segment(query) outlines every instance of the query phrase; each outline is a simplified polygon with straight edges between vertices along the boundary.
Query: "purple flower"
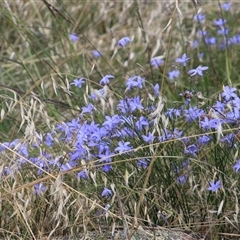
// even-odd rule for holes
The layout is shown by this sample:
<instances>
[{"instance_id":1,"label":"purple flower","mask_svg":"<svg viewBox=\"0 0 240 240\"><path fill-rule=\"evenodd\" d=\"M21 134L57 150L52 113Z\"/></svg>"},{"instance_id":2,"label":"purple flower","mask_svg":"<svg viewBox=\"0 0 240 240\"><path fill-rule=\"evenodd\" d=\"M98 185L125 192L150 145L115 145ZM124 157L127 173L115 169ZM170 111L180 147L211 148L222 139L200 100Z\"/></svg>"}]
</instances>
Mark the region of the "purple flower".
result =
<instances>
[{"instance_id":1,"label":"purple flower","mask_svg":"<svg viewBox=\"0 0 240 240\"><path fill-rule=\"evenodd\" d=\"M78 79L74 79L72 83L69 84L72 85L73 85L79 88L81 88L83 83L84 83L86 82L82 79L84 78L80 78Z\"/></svg>"},{"instance_id":2,"label":"purple flower","mask_svg":"<svg viewBox=\"0 0 240 240\"><path fill-rule=\"evenodd\" d=\"M148 135L142 135L143 140L148 143L149 143L149 144L153 142L155 137L154 136L152 133L148 133Z\"/></svg>"},{"instance_id":3,"label":"purple flower","mask_svg":"<svg viewBox=\"0 0 240 240\"><path fill-rule=\"evenodd\" d=\"M141 116L137 122L135 124L136 128L140 131L144 128L142 127L148 127L149 125L149 123L146 117L142 116Z\"/></svg>"},{"instance_id":4,"label":"purple flower","mask_svg":"<svg viewBox=\"0 0 240 240\"><path fill-rule=\"evenodd\" d=\"M101 194L102 197L108 197L112 195L112 190L109 189L105 187L104 188Z\"/></svg>"},{"instance_id":5,"label":"purple flower","mask_svg":"<svg viewBox=\"0 0 240 240\"><path fill-rule=\"evenodd\" d=\"M195 106L195 107L187 109L189 110L184 110L185 114L185 115L187 122L191 122L198 118L203 114L204 114L204 111Z\"/></svg>"},{"instance_id":6,"label":"purple flower","mask_svg":"<svg viewBox=\"0 0 240 240\"><path fill-rule=\"evenodd\" d=\"M103 165L101 169L102 169L102 171L106 172L106 173L112 170L112 165L108 164L104 164L106 165Z\"/></svg>"},{"instance_id":7,"label":"purple flower","mask_svg":"<svg viewBox=\"0 0 240 240\"><path fill-rule=\"evenodd\" d=\"M216 45L217 41L218 40L214 37L207 37L203 40L205 40L206 44L211 45Z\"/></svg>"},{"instance_id":8,"label":"purple flower","mask_svg":"<svg viewBox=\"0 0 240 240\"><path fill-rule=\"evenodd\" d=\"M240 159L238 159L237 163L233 165L234 170L236 171L234 172L239 172L240 168Z\"/></svg>"},{"instance_id":9,"label":"purple flower","mask_svg":"<svg viewBox=\"0 0 240 240\"><path fill-rule=\"evenodd\" d=\"M110 75L105 75L100 81L99 83L102 85L106 84L104 85L109 84L110 80L108 79L115 78L114 76Z\"/></svg>"},{"instance_id":10,"label":"purple flower","mask_svg":"<svg viewBox=\"0 0 240 240\"><path fill-rule=\"evenodd\" d=\"M191 44L192 48L194 48L194 49L198 47L199 43L197 40L194 40Z\"/></svg>"},{"instance_id":11,"label":"purple flower","mask_svg":"<svg viewBox=\"0 0 240 240\"><path fill-rule=\"evenodd\" d=\"M199 59L202 60L204 56L204 52L202 52L198 54Z\"/></svg>"},{"instance_id":12,"label":"purple flower","mask_svg":"<svg viewBox=\"0 0 240 240\"><path fill-rule=\"evenodd\" d=\"M68 127L72 130L76 130L80 127L79 120L77 119L73 119L71 120L73 121L69 122L66 123Z\"/></svg>"},{"instance_id":13,"label":"purple flower","mask_svg":"<svg viewBox=\"0 0 240 240\"><path fill-rule=\"evenodd\" d=\"M174 70L169 72L168 73L169 79L172 80L175 78L178 78L180 73L180 71L178 70Z\"/></svg>"},{"instance_id":14,"label":"purple flower","mask_svg":"<svg viewBox=\"0 0 240 240\"><path fill-rule=\"evenodd\" d=\"M181 138L181 137L183 133L183 131L180 131L176 128L175 127L172 135L173 138L178 139L176 138Z\"/></svg>"},{"instance_id":15,"label":"purple flower","mask_svg":"<svg viewBox=\"0 0 240 240\"><path fill-rule=\"evenodd\" d=\"M221 188L221 182L219 179L216 183L212 181L211 183L210 181L210 187L206 189L213 192L217 192L217 190Z\"/></svg>"},{"instance_id":16,"label":"purple flower","mask_svg":"<svg viewBox=\"0 0 240 240\"><path fill-rule=\"evenodd\" d=\"M200 76L203 76L203 72L201 71L204 71L208 69L208 67L206 66L200 66L202 65L198 66L196 69L192 69L188 71L188 74L190 74L190 76L193 76L197 74Z\"/></svg>"},{"instance_id":17,"label":"purple flower","mask_svg":"<svg viewBox=\"0 0 240 240\"><path fill-rule=\"evenodd\" d=\"M92 50L92 54L95 59L99 58L99 57L103 55L98 51L96 50Z\"/></svg>"},{"instance_id":18,"label":"purple flower","mask_svg":"<svg viewBox=\"0 0 240 240\"><path fill-rule=\"evenodd\" d=\"M189 154L195 157L196 157L196 154L198 150L197 146L194 144L190 145L189 145L184 152L185 154Z\"/></svg>"},{"instance_id":19,"label":"purple flower","mask_svg":"<svg viewBox=\"0 0 240 240\"><path fill-rule=\"evenodd\" d=\"M168 109L165 113L167 117L168 116L171 120L172 119L175 117L180 117L181 116L181 112L183 112L179 109L172 108Z\"/></svg>"},{"instance_id":20,"label":"purple flower","mask_svg":"<svg viewBox=\"0 0 240 240\"><path fill-rule=\"evenodd\" d=\"M197 21L202 22L205 18L205 14L200 13L194 16L194 20Z\"/></svg>"},{"instance_id":21,"label":"purple flower","mask_svg":"<svg viewBox=\"0 0 240 240\"><path fill-rule=\"evenodd\" d=\"M224 25L226 22L226 20L225 19L221 19L221 18L217 20L214 20L214 25L219 26L219 27Z\"/></svg>"},{"instance_id":22,"label":"purple flower","mask_svg":"<svg viewBox=\"0 0 240 240\"><path fill-rule=\"evenodd\" d=\"M135 76L128 78L128 80L126 82L126 86L127 86L126 90L131 90L132 87L137 87L141 89L143 88L143 85L145 81L145 79L140 77L141 76Z\"/></svg>"},{"instance_id":23,"label":"purple flower","mask_svg":"<svg viewBox=\"0 0 240 240\"><path fill-rule=\"evenodd\" d=\"M151 65L152 66L156 68L159 68L164 62L164 61L161 57L158 57L151 59L150 63Z\"/></svg>"},{"instance_id":24,"label":"purple flower","mask_svg":"<svg viewBox=\"0 0 240 240\"><path fill-rule=\"evenodd\" d=\"M123 37L123 38L119 40L117 46L121 46L124 47L130 43L131 43L131 39L128 37Z\"/></svg>"},{"instance_id":25,"label":"purple flower","mask_svg":"<svg viewBox=\"0 0 240 240\"><path fill-rule=\"evenodd\" d=\"M233 143L235 136L233 133L229 133L231 134L228 134L219 140L222 142L227 143L230 148L233 144Z\"/></svg>"},{"instance_id":26,"label":"purple flower","mask_svg":"<svg viewBox=\"0 0 240 240\"><path fill-rule=\"evenodd\" d=\"M184 66L186 66L186 62L191 58L188 58L186 54L184 53L181 58L176 58L175 61L176 63L180 63Z\"/></svg>"},{"instance_id":27,"label":"purple flower","mask_svg":"<svg viewBox=\"0 0 240 240\"><path fill-rule=\"evenodd\" d=\"M220 30L219 28L217 32L219 35L228 35L229 31L229 28L226 28L222 26L220 26ZM231 44L231 42L230 42L227 44Z\"/></svg>"},{"instance_id":28,"label":"purple flower","mask_svg":"<svg viewBox=\"0 0 240 240\"><path fill-rule=\"evenodd\" d=\"M38 195L42 193L46 190L46 187L42 184L44 183L38 183L34 185L34 194Z\"/></svg>"},{"instance_id":29,"label":"purple flower","mask_svg":"<svg viewBox=\"0 0 240 240\"><path fill-rule=\"evenodd\" d=\"M207 144L211 139L209 136L205 135L201 136L199 136L197 142L198 140L198 144L203 145Z\"/></svg>"},{"instance_id":30,"label":"purple flower","mask_svg":"<svg viewBox=\"0 0 240 240\"><path fill-rule=\"evenodd\" d=\"M240 38L237 36L232 36L230 39L231 43L237 45L235 44L239 44L240 42ZM229 39L228 38L228 40L229 40Z\"/></svg>"},{"instance_id":31,"label":"purple flower","mask_svg":"<svg viewBox=\"0 0 240 240\"><path fill-rule=\"evenodd\" d=\"M67 164L62 164L61 167L61 171L63 171L64 172L69 170L73 168L73 165L72 167L70 163L65 163Z\"/></svg>"},{"instance_id":32,"label":"purple flower","mask_svg":"<svg viewBox=\"0 0 240 240\"><path fill-rule=\"evenodd\" d=\"M197 31L197 34L201 37L209 35L208 34L208 32L206 31L201 30Z\"/></svg>"},{"instance_id":33,"label":"purple flower","mask_svg":"<svg viewBox=\"0 0 240 240\"><path fill-rule=\"evenodd\" d=\"M88 179L88 175L86 170L83 170L77 173L77 178Z\"/></svg>"},{"instance_id":34,"label":"purple flower","mask_svg":"<svg viewBox=\"0 0 240 240\"><path fill-rule=\"evenodd\" d=\"M28 145L27 144L23 144L19 146L17 151L19 155L26 157L30 156L29 155L28 150Z\"/></svg>"},{"instance_id":35,"label":"purple flower","mask_svg":"<svg viewBox=\"0 0 240 240\"><path fill-rule=\"evenodd\" d=\"M227 2L222 4L221 3L221 8L226 11L229 11L232 3L231 2Z\"/></svg>"},{"instance_id":36,"label":"purple flower","mask_svg":"<svg viewBox=\"0 0 240 240\"><path fill-rule=\"evenodd\" d=\"M210 130L212 128L216 129L218 125L218 123L217 119L210 119L206 116L205 115L204 120L200 121L199 123L201 127L202 128L206 130Z\"/></svg>"},{"instance_id":37,"label":"purple flower","mask_svg":"<svg viewBox=\"0 0 240 240\"><path fill-rule=\"evenodd\" d=\"M187 175L183 175L177 178L178 183L183 184L185 183L187 179Z\"/></svg>"},{"instance_id":38,"label":"purple flower","mask_svg":"<svg viewBox=\"0 0 240 240\"><path fill-rule=\"evenodd\" d=\"M145 168L143 169L147 168L150 160L148 159L139 159L137 165L139 168Z\"/></svg>"},{"instance_id":39,"label":"purple flower","mask_svg":"<svg viewBox=\"0 0 240 240\"><path fill-rule=\"evenodd\" d=\"M159 138L158 138L160 142L166 141L172 138L172 134L166 129L162 130L164 131L164 133L161 137L160 135Z\"/></svg>"},{"instance_id":40,"label":"purple flower","mask_svg":"<svg viewBox=\"0 0 240 240\"><path fill-rule=\"evenodd\" d=\"M47 133L46 136L45 144L49 147L52 146L53 142L53 138L51 133Z\"/></svg>"},{"instance_id":41,"label":"purple flower","mask_svg":"<svg viewBox=\"0 0 240 240\"><path fill-rule=\"evenodd\" d=\"M113 115L115 116L110 117L112 116L105 116L105 120L106 119L103 123L102 125L106 127L107 129L111 130L116 127L119 126L117 125L123 121L119 116L120 115Z\"/></svg>"},{"instance_id":42,"label":"purple flower","mask_svg":"<svg viewBox=\"0 0 240 240\"><path fill-rule=\"evenodd\" d=\"M91 103L86 106L82 107L82 113L81 111L82 115L84 113L88 113L92 114L94 109L95 109L93 105Z\"/></svg>"},{"instance_id":43,"label":"purple flower","mask_svg":"<svg viewBox=\"0 0 240 240\"><path fill-rule=\"evenodd\" d=\"M128 103L128 99L123 99L119 100L117 107L118 111L119 109L123 114L127 114L125 113L130 112L131 108L130 110L130 104Z\"/></svg>"},{"instance_id":44,"label":"purple flower","mask_svg":"<svg viewBox=\"0 0 240 240\"><path fill-rule=\"evenodd\" d=\"M76 33L71 33L73 34L69 34L69 37L70 41L75 42L79 40L79 38Z\"/></svg>"},{"instance_id":45,"label":"purple flower","mask_svg":"<svg viewBox=\"0 0 240 240\"><path fill-rule=\"evenodd\" d=\"M130 142L124 142L120 141L119 143L118 141L118 147L114 149L116 150L113 151L117 152L121 153L120 154L126 151L128 151L132 149L132 147L128 145L130 145Z\"/></svg>"},{"instance_id":46,"label":"purple flower","mask_svg":"<svg viewBox=\"0 0 240 240\"><path fill-rule=\"evenodd\" d=\"M144 109L143 105L141 103L140 97L138 96L136 96L132 99L130 99L129 104L130 108L132 112L136 110L136 109L140 110Z\"/></svg>"},{"instance_id":47,"label":"purple flower","mask_svg":"<svg viewBox=\"0 0 240 240\"><path fill-rule=\"evenodd\" d=\"M238 89L234 88L230 88L229 86L224 86L224 90L221 95L221 96L225 98L226 101L228 101L232 98L236 98L238 97L234 92Z\"/></svg>"},{"instance_id":48,"label":"purple flower","mask_svg":"<svg viewBox=\"0 0 240 240\"><path fill-rule=\"evenodd\" d=\"M157 98L159 95L159 88L160 90L159 84L155 84L154 88L153 86L154 94Z\"/></svg>"}]
</instances>

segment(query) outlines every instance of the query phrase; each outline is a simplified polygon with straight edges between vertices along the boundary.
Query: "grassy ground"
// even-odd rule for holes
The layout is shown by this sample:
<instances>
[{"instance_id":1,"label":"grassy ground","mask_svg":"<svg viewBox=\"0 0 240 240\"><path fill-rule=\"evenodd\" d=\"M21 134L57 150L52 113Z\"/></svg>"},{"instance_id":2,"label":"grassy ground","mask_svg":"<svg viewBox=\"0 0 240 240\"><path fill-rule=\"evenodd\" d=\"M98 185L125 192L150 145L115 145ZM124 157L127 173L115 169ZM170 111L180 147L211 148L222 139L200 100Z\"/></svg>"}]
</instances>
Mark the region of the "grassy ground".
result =
<instances>
[{"instance_id":1,"label":"grassy ground","mask_svg":"<svg viewBox=\"0 0 240 240\"><path fill-rule=\"evenodd\" d=\"M239 239L239 172L240 168L239 151L239 126L240 114L239 85L240 17L239 4L232 1L229 5L219 1L145 1L103 1L99 2L85 1L6 1L1 1L0 92L0 172L1 176L0 227L0 237L7 239L37 239L62 235L77 236L79 232L95 231L101 234L102 230L113 233L115 228L123 228L126 239L135 236L135 229L141 227L157 227L176 228L191 234L195 239ZM183 53L189 58L184 62Z\"/></svg>"}]
</instances>

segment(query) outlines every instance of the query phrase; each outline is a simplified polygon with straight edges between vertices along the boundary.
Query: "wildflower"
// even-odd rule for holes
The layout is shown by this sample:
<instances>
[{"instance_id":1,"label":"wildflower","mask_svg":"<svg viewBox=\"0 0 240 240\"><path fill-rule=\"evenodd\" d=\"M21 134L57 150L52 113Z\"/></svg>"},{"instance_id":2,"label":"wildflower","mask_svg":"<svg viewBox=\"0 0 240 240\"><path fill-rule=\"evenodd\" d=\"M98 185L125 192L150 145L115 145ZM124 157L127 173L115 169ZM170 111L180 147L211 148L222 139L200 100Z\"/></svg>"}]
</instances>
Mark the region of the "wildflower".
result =
<instances>
[{"instance_id":1,"label":"wildflower","mask_svg":"<svg viewBox=\"0 0 240 240\"><path fill-rule=\"evenodd\" d=\"M51 133L47 133L46 136L45 144L49 147L52 146L53 142L53 138Z\"/></svg>"},{"instance_id":2,"label":"wildflower","mask_svg":"<svg viewBox=\"0 0 240 240\"><path fill-rule=\"evenodd\" d=\"M140 97L138 96L136 96L132 99L130 99L129 104L129 106L132 112L136 110L136 109L140 110L144 109L143 105L141 103Z\"/></svg>"},{"instance_id":3,"label":"wildflower","mask_svg":"<svg viewBox=\"0 0 240 240\"><path fill-rule=\"evenodd\" d=\"M189 145L184 152L185 154L189 154L195 157L196 157L196 154L198 150L197 146L194 144L190 145Z\"/></svg>"},{"instance_id":4,"label":"wildflower","mask_svg":"<svg viewBox=\"0 0 240 240\"><path fill-rule=\"evenodd\" d=\"M202 52L198 54L199 59L202 60L204 56L204 53Z\"/></svg>"},{"instance_id":5,"label":"wildflower","mask_svg":"<svg viewBox=\"0 0 240 240\"><path fill-rule=\"evenodd\" d=\"M177 178L178 183L183 184L185 183L187 179L187 175L183 175Z\"/></svg>"},{"instance_id":6,"label":"wildflower","mask_svg":"<svg viewBox=\"0 0 240 240\"><path fill-rule=\"evenodd\" d=\"M231 2L227 2L222 4L221 3L221 8L226 11L229 11L232 3Z\"/></svg>"},{"instance_id":7,"label":"wildflower","mask_svg":"<svg viewBox=\"0 0 240 240\"><path fill-rule=\"evenodd\" d=\"M180 73L180 71L178 70L175 70L168 72L169 79L172 80L175 78L179 78L178 77Z\"/></svg>"},{"instance_id":8,"label":"wildflower","mask_svg":"<svg viewBox=\"0 0 240 240\"><path fill-rule=\"evenodd\" d=\"M202 22L205 18L205 14L200 13L194 16L194 20L197 21Z\"/></svg>"},{"instance_id":9,"label":"wildflower","mask_svg":"<svg viewBox=\"0 0 240 240\"><path fill-rule=\"evenodd\" d=\"M28 145L27 144L23 144L19 146L17 151L19 155L26 157L30 156L29 155L28 150Z\"/></svg>"},{"instance_id":10,"label":"wildflower","mask_svg":"<svg viewBox=\"0 0 240 240\"><path fill-rule=\"evenodd\" d=\"M220 30L219 28L217 32L219 35L228 35L229 31L229 28L226 28L222 26L220 26ZM227 43L229 44L232 42Z\"/></svg>"},{"instance_id":11,"label":"wildflower","mask_svg":"<svg viewBox=\"0 0 240 240\"><path fill-rule=\"evenodd\" d=\"M135 76L128 78L128 79L126 83L126 87L127 86L126 90L131 90L132 87L139 87L137 88L142 89L143 87L143 85L145 81L145 79L140 77L141 76Z\"/></svg>"},{"instance_id":12,"label":"wildflower","mask_svg":"<svg viewBox=\"0 0 240 240\"><path fill-rule=\"evenodd\" d=\"M61 169L61 171L65 172L73 168L70 163L65 163L67 164L62 164Z\"/></svg>"},{"instance_id":13,"label":"wildflower","mask_svg":"<svg viewBox=\"0 0 240 240\"><path fill-rule=\"evenodd\" d=\"M172 137L178 139L176 138L181 138L181 137L183 133L183 131L180 131L176 128L175 127L173 132Z\"/></svg>"},{"instance_id":14,"label":"wildflower","mask_svg":"<svg viewBox=\"0 0 240 240\"><path fill-rule=\"evenodd\" d=\"M100 51L94 50L92 52L93 57L96 59L100 57L101 56L103 55L99 52Z\"/></svg>"},{"instance_id":15,"label":"wildflower","mask_svg":"<svg viewBox=\"0 0 240 240\"><path fill-rule=\"evenodd\" d=\"M197 40L194 40L191 44L192 48L194 48L194 49L198 47L199 43Z\"/></svg>"},{"instance_id":16,"label":"wildflower","mask_svg":"<svg viewBox=\"0 0 240 240\"><path fill-rule=\"evenodd\" d=\"M123 38L119 40L117 46L127 47L125 46L129 44L130 42L131 44L131 39L128 37L123 37Z\"/></svg>"},{"instance_id":17,"label":"wildflower","mask_svg":"<svg viewBox=\"0 0 240 240\"><path fill-rule=\"evenodd\" d=\"M238 97L234 92L238 89L234 88L230 88L229 86L224 87L226 86L223 87L224 90L221 95L223 97L224 97L226 101L228 101L232 98L236 98Z\"/></svg>"},{"instance_id":18,"label":"wildflower","mask_svg":"<svg viewBox=\"0 0 240 240\"><path fill-rule=\"evenodd\" d=\"M204 114L204 111L195 106L195 107L187 109L188 110L184 110L185 115L187 122L191 122L198 118L203 114Z\"/></svg>"},{"instance_id":19,"label":"wildflower","mask_svg":"<svg viewBox=\"0 0 240 240\"><path fill-rule=\"evenodd\" d=\"M204 39L206 44L211 45L216 45L217 41L218 40L214 37L207 37Z\"/></svg>"},{"instance_id":20,"label":"wildflower","mask_svg":"<svg viewBox=\"0 0 240 240\"><path fill-rule=\"evenodd\" d=\"M213 129L217 129L220 123L218 119L210 119L206 116L203 118L205 119L199 122L201 127L204 129L208 130Z\"/></svg>"},{"instance_id":21,"label":"wildflower","mask_svg":"<svg viewBox=\"0 0 240 240\"><path fill-rule=\"evenodd\" d=\"M180 117L181 115L181 110L173 108L168 109L165 113L167 117L168 116L171 120L172 119L175 117Z\"/></svg>"},{"instance_id":22,"label":"wildflower","mask_svg":"<svg viewBox=\"0 0 240 240\"><path fill-rule=\"evenodd\" d=\"M42 193L46 190L46 187L42 184L44 183L38 183L34 185L34 194L38 195Z\"/></svg>"},{"instance_id":23,"label":"wildflower","mask_svg":"<svg viewBox=\"0 0 240 240\"><path fill-rule=\"evenodd\" d=\"M147 168L149 163L149 159L144 160L146 159L139 159L137 165L139 168L145 168L143 169Z\"/></svg>"},{"instance_id":24,"label":"wildflower","mask_svg":"<svg viewBox=\"0 0 240 240\"><path fill-rule=\"evenodd\" d=\"M84 113L88 113L92 114L95 108L94 107L91 103L86 106L82 107L82 113L81 111L82 115Z\"/></svg>"},{"instance_id":25,"label":"wildflower","mask_svg":"<svg viewBox=\"0 0 240 240\"><path fill-rule=\"evenodd\" d=\"M159 88L160 90L159 84L155 84L154 88L153 86L154 94L157 98L159 95Z\"/></svg>"},{"instance_id":26,"label":"wildflower","mask_svg":"<svg viewBox=\"0 0 240 240\"><path fill-rule=\"evenodd\" d=\"M221 188L221 182L219 179L216 183L212 181L211 183L210 181L210 187L206 189L213 192L217 192L217 190Z\"/></svg>"},{"instance_id":27,"label":"wildflower","mask_svg":"<svg viewBox=\"0 0 240 240\"><path fill-rule=\"evenodd\" d=\"M78 172L77 177L78 178L88 179L87 171L85 170L81 170L83 171Z\"/></svg>"},{"instance_id":28,"label":"wildflower","mask_svg":"<svg viewBox=\"0 0 240 240\"><path fill-rule=\"evenodd\" d=\"M103 172L107 172L106 173L110 171L111 169L112 171L112 165L108 164L104 164L106 165L102 166L102 168L101 168Z\"/></svg>"},{"instance_id":29,"label":"wildflower","mask_svg":"<svg viewBox=\"0 0 240 240\"><path fill-rule=\"evenodd\" d=\"M225 19L221 19L221 18L217 20L214 20L214 25L219 26L219 27L224 25L227 21Z\"/></svg>"},{"instance_id":30,"label":"wildflower","mask_svg":"<svg viewBox=\"0 0 240 240\"><path fill-rule=\"evenodd\" d=\"M100 82L101 85L106 84L104 85L109 84L110 80L108 79L115 78L114 76L110 75L106 75L100 80L99 84Z\"/></svg>"},{"instance_id":31,"label":"wildflower","mask_svg":"<svg viewBox=\"0 0 240 240\"><path fill-rule=\"evenodd\" d=\"M200 76L203 76L203 72L201 71L204 71L208 69L208 67L206 66L200 66L202 65L198 66L196 69L192 69L188 71L188 74L190 74L190 76L193 76L197 74Z\"/></svg>"},{"instance_id":32,"label":"wildflower","mask_svg":"<svg viewBox=\"0 0 240 240\"><path fill-rule=\"evenodd\" d=\"M75 42L79 40L79 38L76 33L71 33L73 34L69 34L69 37L70 41Z\"/></svg>"},{"instance_id":33,"label":"wildflower","mask_svg":"<svg viewBox=\"0 0 240 240\"><path fill-rule=\"evenodd\" d=\"M146 117L142 116L141 116L137 122L135 124L136 128L140 131L142 131L143 127L148 127L149 125L149 123Z\"/></svg>"},{"instance_id":34,"label":"wildflower","mask_svg":"<svg viewBox=\"0 0 240 240\"><path fill-rule=\"evenodd\" d=\"M208 32L206 31L201 30L197 31L197 34L201 37L209 35L208 34Z\"/></svg>"},{"instance_id":35,"label":"wildflower","mask_svg":"<svg viewBox=\"0 0 240 240\"><path fill-rule=\"evenodd\" d=\"M159 68L164 62L164 61L161 57L158 57L151 59L150 63L151 65L152 66L156 68Z\"/></svg>"},{"instance_id":36,"label":"wildflower","mask_svg":"<svg viewBox=\"0 0 240 240\"><path fill-rule=\"evenodd\" d=\"M106 127L107 127L107 129L111 130L116 127L117 127L118 124L122 122L122 119L118 116L120 115L113 115L115 116L110 117L112 116L105 116L105 120L106 118L105 123L104 121L102 125Z\"/></svg>"},{"instance_id":37,"label":"wildflower","mask_svg":"<svg viewBox=\"0 0 240 240\"><path fill-rule=\"evenodd\" d=\"M198 140L198 144L203 145L207 144L211 139L209 136L205 135L201 136L199 136L197 142Z\"/></svg>"},{"instance_id":38,"label":"wildflower","mask_svg":"<svg viewBox=\"0 0 240 240\"><path fill-rule=\"evenodd\" d=\"M234 172L239 172L240 168L240 159L238 159L237 163L233 165L234 170L236 171Z\"/></svg>"},{"instance_id":39,"label":"wildflower","mask_svg":"<svg viewBox=\"0 0 240 240\"><path fill-rule=\"evenodd\" d=\"M131 108L130 110L130 105L127 100L129 99L122 99L118 102L117 109L120 110L123 114L127 114L125 113L130 112Z\"/></svg>"},{"instance_id":40,"label":"wildflower","mask_svg":"<svg viewBox=\"0 0 240 240\"><path fill-rule=\"evenodd\" d=\"M120 141L119 143L118 141L118 147L114 149L116 150L113 151L117 152L121 153L120 154L126 151L128 151L132 149L132 147L128 145L130 145L130 142L124 142Z\"/></svg>"},{"instance_id":41,"label":"wildflower","mask_svg":"<svg viewBox=\"0 0 240 240\"><path fill-rule=\"evenodd\" d=\"M231 134L228 134L219 140L224 143L228 143L226 144L230 147L234 145L233 144L235 136L233 133L229 133Z\"/></svg>"},{"instance_id":42,"label":"wildflower","mask_svg":"<svg viewBox=\"0 0 240 240\"><path fill-rule=\"evenodd\" d=\"M175 61L176 63L180 63L184 66L186 66L186 62L191 58L188 58L186 54L184 53L181 58L176 58Z\"/></svg>"},{"instance_id":43,"label":"wildflower","mask_svg":"<svg viewBox=\"0 0 240 240\"><path fill-rule=\"evenodd\" d=\"M149 135L142 135L143 140L148 143L149 143L149 144L153 142L155 137L154 136L152 133L147 134Z\"/></svg>"},{"instance_id":44,"label":"wildflower","mask_svg":"<svg viewBox=\"0 0 240 240\"><path fill-rule=\"evenodd\" d=\"M104 188L101 194L102 197L108 197L112 195L112 190L109 189L105 187Z\"/></svg>"},{"instance_id":45,"label":"wildflower","mask_svg":"<svg viewBox=\"0 0 240 240\"><path fill-rule=\"evenodd\" d=\"M172 138L172 134L166 129L163 130L164 132L163 136L161 136L158 138L160 142L162 142L168 140Z\"/></svg>"},{"instance_id":46,"label":"wildflower","mask_svg":"<svg viewBox=\"0 0 240 240\"><path fill-rule=\"evenodd\" d=\"M83 83L84 83L86 82L82 79L84 78L80 78L78 79L74 79L72 83L69 84L72 85L73 85L79 88L81 88Z\"/></svg>"}]
</instances>

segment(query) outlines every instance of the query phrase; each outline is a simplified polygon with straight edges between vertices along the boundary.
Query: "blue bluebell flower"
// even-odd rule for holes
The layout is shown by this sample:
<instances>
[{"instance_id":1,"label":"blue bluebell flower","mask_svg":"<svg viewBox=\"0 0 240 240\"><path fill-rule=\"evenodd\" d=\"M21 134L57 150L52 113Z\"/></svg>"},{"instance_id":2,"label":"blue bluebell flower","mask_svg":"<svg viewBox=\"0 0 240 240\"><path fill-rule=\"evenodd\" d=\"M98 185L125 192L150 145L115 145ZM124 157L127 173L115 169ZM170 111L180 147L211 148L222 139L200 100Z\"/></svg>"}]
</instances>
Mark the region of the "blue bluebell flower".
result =
<instances>
[{"instance_id":1,"label":"blue bluebell flower","mask_svg":"<svg viewBox=\"0 0 240 240\"><path fill-rule=\"evenodd\" d=\"M216 182L212 181L211 183L210 181L210 187L207 188L207 190L214 192L215 192L219 191L217 190L221 188L221 181L219 180Z\"/></svg>"},{"instance_id":2,"label":"blue bluebell flower","mask_svg":"<svg viewBox=\"0 0 240 240\"><path fill-rule=\"evenodd\" d=\"M131 40L130 37L123 37L123 38L119 40L117 46L126 47L130 42L131 44Z\"/></svg>"}]
</instances>

